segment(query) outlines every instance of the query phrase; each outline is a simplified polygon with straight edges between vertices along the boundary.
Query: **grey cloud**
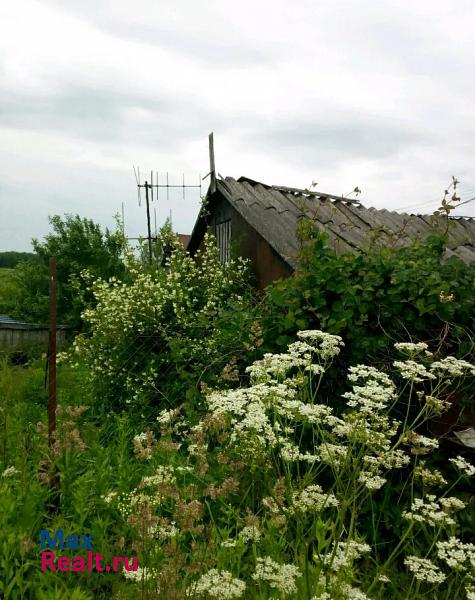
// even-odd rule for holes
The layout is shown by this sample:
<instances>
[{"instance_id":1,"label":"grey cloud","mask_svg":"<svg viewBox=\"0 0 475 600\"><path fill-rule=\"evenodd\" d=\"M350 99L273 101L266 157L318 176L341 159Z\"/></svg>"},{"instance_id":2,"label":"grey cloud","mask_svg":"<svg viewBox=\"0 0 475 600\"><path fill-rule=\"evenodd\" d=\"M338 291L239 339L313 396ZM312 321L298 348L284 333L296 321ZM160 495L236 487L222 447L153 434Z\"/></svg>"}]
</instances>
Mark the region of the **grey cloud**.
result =
<instances>
[{"instance_id":1,"label":"grey cloud","mask_svg":"<svg viewBox=\"0 0 475 600\"><path fill-rule=\"evenodd\" d=\"M222 20L216 14L210 15L209 29L193 31L168 28L161 23L154 23L152 18L146 23L136 23L118 19L114 14L101 10L100 3L81 0L73 0L68 3L68 12L74 11L81 19L94 25L106 33L125 40L142 43L169 50L193 60L212 66L246 67L265 64L274 65L285 56L286 50L284 44L275 42L264 47L255 40L251 41L243 38L242 30L235 29L232 18ZM213 29L226 34L224 40L213 39ZM64 3L60 0L48 0L49 4L64 9ZM186 16L186 4L181 10Z\"/></svg>"},{"instance_id":2,"label":"grey cloud","mask_svg":"<svg viewBox=\"0 0 475 600\"><path fill-rule=\"evenodd\" d=\"M192 97L184 99L179 95L174 96L166 93L156 99L144 97L139 94L128 94L76 85L70 86L60 93L47 96L39 96L5 93L0 98L0 117L3 125L24 130L40 130L66 132L83 139L107 141L130 139L135 143L153 142L158 139L172 148L202 133L204 128L214 123L224 125L223 121L219 119ZM145 109L149 114L146 118L135 119L127 115L127 109Z\"/></svg>"},{"instance_id":3,"label":"grey cloud","mask_svg":"<svg viewBox=\"0 0 475 600\"><path fill-rule=\"evenodd\" d=\"M271 66L282 58L284 50L280 45L275 44L271 46L259 47L252 45L245 45L238 40L225 42L209 41L207 32L201 31L191 34L186 32L172 31L161 28L115 23L105 23L103 29L119 37L135 41L148 43L158 47L165 48L206 64L215 66L246 67L263 64Z\"/></svg>"},{"instance_id":4,"label":"grey cloud","mask_svg":"<svg viewBox=\"0 0 475 600\"><path fill-rule=\"evenodd\" d=\"M415 132L403 123L388 124L387 120L359 116L343 115L337 120L338 114L333 114L316 119L296 117L293 121L289 119L284 122L274 122L263 129L255 129L258 133L246 134L246 142L254 147L267 148L272 147L276 153L284 156L292 162L308 165L336 163L356 157L375 159L389 157L414 144L431 143L427 136Z\"/></svg>"}]
</instances>

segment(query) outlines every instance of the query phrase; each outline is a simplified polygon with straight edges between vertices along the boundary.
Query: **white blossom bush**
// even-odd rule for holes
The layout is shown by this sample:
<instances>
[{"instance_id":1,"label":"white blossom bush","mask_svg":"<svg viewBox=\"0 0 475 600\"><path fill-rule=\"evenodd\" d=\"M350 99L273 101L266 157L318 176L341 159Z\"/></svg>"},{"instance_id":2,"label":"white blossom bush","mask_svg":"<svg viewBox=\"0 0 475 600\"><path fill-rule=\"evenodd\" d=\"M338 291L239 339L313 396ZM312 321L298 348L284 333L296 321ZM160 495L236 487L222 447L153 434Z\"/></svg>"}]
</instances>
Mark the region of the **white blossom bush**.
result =
<instances>
[{"instance_id":1,"label":"white blossom bush","mask_svg":"<svg viewBox=\"0 0 475 600\"><path fill-rule=\"evenodd\" d=\"M207 390L205 415L195 424L184 425L183 410L162 410L155 419L159 430L147 453L136 443L136 457L150 462L152 471L125 497L107 496L108 505L115 505L140 538L163 598L216 598L338 600L342 599L473 598L475 559L473 544L462 537L459 516L468 510L470 497L462 489L475 474L474 462L460 455L447 462L443 473L430 462L440 443L428 435L423 425L442 408L434 401L453 387L455 378L474 377L474 365L450 357L436 361L421 344L400 346L397 350L410 353L408 361L396 361L400 376L395 378L371 365L352 366L347 373L348 391L342 395L347 406L340 411L320 398L321 381L345 344L340 337L314 330L302 331L284 354L268 354L248 367L249 385L243 388ZM392 410L402 396L408 405L401 419Z\"/></svg>"},{"instance_id":2,"label":"white blossom bush","mask_svg":"<svg viewBox=\"0 0 475 600\"><path fill-rule=\"evenodd\" d=\"M129 254L127 263L130 281L90 279L89 286L95 300L94 306L84 311L83 318L89 332L76 337L71 360L86 363L100 404L118 408L137 405L142 409L151 403L173 406L179 404L203 382L212 383L229 361L259 344L260 331L252 313L246 263L240 258L221 264L214 239L207 234L202 249L194 261L175 238L171 238L172 249L161 268L154 270L146 269Z\"/></svg>"}]
</instances>

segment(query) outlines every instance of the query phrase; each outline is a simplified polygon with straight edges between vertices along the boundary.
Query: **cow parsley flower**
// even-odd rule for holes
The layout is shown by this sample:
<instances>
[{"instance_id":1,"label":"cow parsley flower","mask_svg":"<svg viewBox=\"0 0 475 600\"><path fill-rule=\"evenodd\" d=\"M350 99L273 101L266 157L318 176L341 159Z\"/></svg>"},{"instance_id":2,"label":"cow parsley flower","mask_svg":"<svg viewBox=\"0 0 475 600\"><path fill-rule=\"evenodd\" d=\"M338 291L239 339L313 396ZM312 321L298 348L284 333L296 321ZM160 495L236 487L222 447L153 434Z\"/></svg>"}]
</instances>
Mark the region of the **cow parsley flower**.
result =
<instances>
[{"instance_id":1,"label":"cow parsley flower","mask_svg":"<svg viewBox=\"0 0 475 600\"><path fill-rule=\"evenodd\" d=\"M159 414L156 420L161 425L167 425L171 423L176 416L177 415L177 411L173 409L167 410L168 409L163 409Z\"/></svg>"},{"instance_id":2,"label":"cow parsley flower","mask_svg":"<svg viewBox=\"0 0 475 600\"><path fill-rule=\"evenodd\" d=\"M8 478L12 478L17 474L20 472L13 466L9 466L4 470L1 477L6 479Z\"/></svg>"},{"instance_id":3,"label":"cow parsley flower","mask_svg":"<svg viewBox=\"0 0 475 600\"><path fill-rule=\"evenodd\" d=\"M412 360L408 360L404 361L394 361L393 364L399 371L402 378L416 382L421 382L427 379L436 379L436 376L423 365Z\"/></svg>"},{"instance_id":4,"label":"cow parsley flower","mask_svg":"<svg viewBox=\"0 0 475 600\"><path fill-rule=\"evenodd\" d=\"M256 568L252 578L255 580L261 580L267 582L271 588L275 589L285 594L293 594L297 592L297 586L295 580L302 575L298 568L291 564L280 564L276 562L269 557L257 558Z\"/></svg>"},{"instance_id":5,"label":"cow parsley flower","mask_svg":"<svg viewBox=\"0 0 475 600\"><path fill-rule=\"evenodd\" d=\"M146 567L142 567L138 566L136 570L129 570L125 569L122 571L124 578L128 579L137 583L157 578L159 574L155 569L150 569Z\"/></svg>"},{"instance_id":6,"label":"cow parsley flower","mask_svg":"<svg viewBox=\"0 0 475 600\"><path fill-rule=\"evenodd\" d=\"M245 526L238 535L238 539L245 543L250 543L248 542L257 543L261 540L261 534L259 530L256 526Z\"/></svg>"},{"instance_id":7,"label":"cow parsley flower","mask_svg":"<svg viewBox=\"0 0 475 600\"><path fill-rule=\"evenodd\" d=\"M102 495L101 498L105 504L111 504L118 496L118 492L114 491L112 491L105 495Z\"/></svg>"},{"instance_id":8,"label":"cow parsley flower","mask_svg":"<svg viewBox=\"0 0 475 600\"><path fill-rule=\"evenodd\" d=\"M173 467L169 466L159 465L156 470L155 474L150 476L144 477L140 483L140 487L144 488L149 487L156 487L162 485L175 485L176 479Z\"/></svg>"},{"instance_id":9,"label":"cow parsley flower","mask_svg":"<svg viewBox=\"0 0 475 600\"><path fill-rule=\"evenodd\" d=\"M340 336L328 334L319 330L305 330L297 332L298 338L305 341L313 347L317 355L325 361L332 359L340 353L341 348L344 344Z\"/></svg>"},{"instance_id":10,"label":"cow parsley flower","mask_svg":"<svg viewBox=\"0 0 475 600\"><path fill-rule=\"evenodd\" d=\"M443 498L438 501L434 495L429 494L424 498L418 498L414 499L410 511L403 511L402 516L410 521L422 523L426 523L431 526L450 525L455 525L456 521L451 517L449 513L455 510L459 510L465 507L464 503L456 498Z\"/></svg>"},{"instance_id":11,"label":"cow parsley flower","mask_svg":"<svg viewBox=\"0 0 475 600\"><path fill-rule=\"evenodd\" d=\"M405 452L399 449L394 449L383 453L380 458L380 461L383 466L389 469L402 468L408 465L411 459Z\"/></svg>"},{"instance_id":12,"label":"cow parsley flower","mask_svg":"<svg viewBox=\"0 0 475 600\"><path fill-rule=\"evenodd\" d=\"M441 415L449 409L452 403L448 401L429 395L425 397L427 407L431 413L437 416Z\"/></svg>"},{"instance_id":13,"label":"cow parsley flower","mask_svg":"<svg viewBox=\"0 0 475 600\"><path fill-rule=\"evenodd\" d=\"M305 420L306 422L314 424L323 423L327 422L329 417L332 415L332 408L322 404L310 404L300 403L297 409L297 414Z\"/></svg>"},{"instance_id":14,"label":"cow parsley flower","mask_svg":"<svg viewBox=\"0 0 475 600\"><path fill-rule=\"evenodd\" d=\"M277 354L266 353L262 359L254 362L252 365L246 368L246 372L249 373L250 379L252 383L265 383L277 379L283 379L291 369L296 366L305 366L307 361L294 355L281 353Z\"/></svg>"},{"instance_id":15,"label":"cow parsley flower","mask_svg":"<svg viewBox=\"0 0 475 600\"><path fill-rule=\"evenodd\" d=\"M464 543L453 535L448 541L444 542L441 541L437 542L437 554L439 559L447 563L448 566L456 571L464 571L470 568L475 568L475 545L472 543Z\"/></svg>"},{"instance_id":16,"label":"cow parsley flower","mask_svg":"<svg viewBox=\"0 0 475 600\"><path fill-rule=\"evenodd\" d=\"M284 438L280 438L280 454L283 460L287 462L291 462L299 460L301 455L300 452L299 447L293 444Z\"/></svg>"},{"instance_id":17,"label":"cow parsley flower","mask_svg":"<svg viewBox=\"0 0 475 600\"><path fill-rule=\"evenodd\" d=\"M417 433L413 431L409 431L405 436L405 442L408 444L413 446L411 449L411 453L417 455L421 455L428 454L432 450L438 448L439 444L437 440Z\"/></svg>"},{"instance_id":18,"label":"cow parsley flower","mask_svg":"<svg viewBox=\"0 0 475 600\"><path fill-rule=\"evenodd\" d=\"M348 399L347 403L351 408L356 408L364 414L369 414L386 409L388 403L394 399L395 395L393 385L382 384L374 380L369 380L362 386L354 386L353 391L342 394L342 397Z\"/></svg>"},{"instance_id":19,"label":"cow parsley flower","mask_svg":"<svg viewBox=\"0 0 475 600\"><path fill-rule=\"evenodd\" d=\"M440 571L436 565L431 560L411 555L404 558L404 563L413 574L414 577L419 581L430 583L441 583L446 579L446 575Z\"/></svg>"},{"instance_id":20,"label":"cow parsley flower","mask_svg":"<svg viewBox=\"0 0 475 600\"><path fill-rule=\"evenodd\" d=\"M322 375L325 371L324 367L320 365L314 364L310 364L306 366L304 370L309 372L313 374L314 375Z\"/></svg>"},{"instance_id":21,"label":"cow parsley flower","mask_svg":"<svg viewBox=\"0 0 475 600\"><path fill-rule=\"evenodd\" d=\"M365 381L368 379L373 380L380 384L385 386L390 387L394 385L389 376L385 373L371 366L359 364L355 366L350 366L348 371L349 373L347 379L352 382Z\"/></svg>"},{"instance_id":22,"label":"cow parsley flower","mask_svg":"<svg viewBox=\"0 0 475 600\"><path fill-rule=\"evenodd\" d=\"M294 512L307 513L317 513L324 509L331 506L336 507L339 505L338 501L333 493L326 494L319 485L310 485L303 489L304 490L294 492L292 496L292 509Z\"/></svg>"},{"instance_id":23,"label":"cow parsley flower","mask_svg":"<svg viewBox=\"0 0 475 600\"><path fill-rule=\"evenodd\" d=\"M465 587L466 597L467 600L475 600L475 586L469 585Z\"/></svg>"},{"instance_id":24,"label":"cow parsley flower","mask_svg":"<svg viewBox=\"0 0 475 600\"><path fill-rule=\"evenodd\" d=\"M179 530L176 526L175 522L154 525L149 528L149 534L151 537L155 537L161 540L169 539L174 538L179 534Z\"/></svg>"},{"instance_id":25,"label":"cow parsley flower","mask_svg":"<svg viewBox=\"0 0 475 600\"><path fill-rule=\"evenodd\" d=\"M475 466L474 466L461 456L457 456L456 458L450 458L449 461L453 463L464 475L470 477L475 475Z\"/></svg>"},{"instance_id":26,"label":"cow parsley flower","mask_svg":"<svg viewBox=\"0 0 475 600\"><path fill-rule=\"evenodd\" d=\"M458 359L452 356L448 356L438 361L433 362L430 367L431 371L440 376L460 377L468 373L475 376L475 366L464 360Z\"/></svg>"},{"instance_id":27,"label":"cow parsley flower","mask_svg":"<svg viewBox=\"0 0 475 600\"><path fill-rule=\"evenodd\" d=\"M199 596L203 595L216 600L232 600L243 596L246 586L245 582L237 578L233 577L232 573L222 570L212 569L200 577L200 578L190 591Z\"/></svg>"},{"instance_id":28,"label":"cow parsley flower","mask_svg":"<svg viewBox=\"0 0 475 600\"><path fill-rule=\"evenodd\" d=\"M332 551L327 553L323 558L323 564L327 565L334 571L338 571L343 568L350 567L354 561L369 553L371 549L369 545L365 543L361 543L354 540L339 541L336 546Z\"/></svg>"},{"instance_id":29,"label":"cow parsley flower","mask_svg":"<svg viewBox=\"0 0 475 600\"><path fill-rule=\"evenodd\" d=\"M319 458L321 462L328 464L334 468L339 468L346 462L348 454L348 447L341 445L334 444L330 443L324 443L319 446L315 449L315 453Z\"/></svg>"},{"instance_id":30,"label":"cow parsley flower","mask_svg":"<svg viewBox=\"0 0 475 600\"><path fill-rule=\"evenodd\" d=\"M427 350L428 346L425 342L413 343L400 343L395 343L394 346L395 348L403 353L408 355L413 356Z\"/></svg>"},{"instance_id":31,"label":"cow parsley flower","mask_svg":"<svg viewBox=\"0 0 475 600\"><path fill-rule=\"evenodd\" d=\"M442 497L439 501L440 503L446 511L450 511L461 510L465 508L466 504L461 500L455 497Z\"/></svg>"},{"instance_id":32,"label":"cow parsley flower","mask_svg":"<svg viewBox=\"0 0 475 600\"><path fill-rule=\"evenodd\" d=\"M348 600L372 600L360 589L352 586L348 584L343 584L342 590Z\"/></svg>"},{"instance_id":33,"label":"cow parsley flower","mask_svg":"<svg viewBox=\"0 0 475 600\"><path fill-rule=\"evenodd\" d=\"M386 479L378 475L371 473L372 472L361 471L358 478L360 482L364 483L366 488L371 491L375 491L379 489L386 483Z\"/></svg>"},{"instance_id":34,"label":"cow parsley flower","mask_svg":"<svg viewBox=\"0 0 475 600\"><path fill-rule=\"evenodd\" d=\"M414 475L422 480L423 484L430 486L442 485L446 485L447 482L440 471L436 469L429 469L424 465L426 465L425 461L421 461L419 465L414 468Z\"/></svg>"}]
</instances>

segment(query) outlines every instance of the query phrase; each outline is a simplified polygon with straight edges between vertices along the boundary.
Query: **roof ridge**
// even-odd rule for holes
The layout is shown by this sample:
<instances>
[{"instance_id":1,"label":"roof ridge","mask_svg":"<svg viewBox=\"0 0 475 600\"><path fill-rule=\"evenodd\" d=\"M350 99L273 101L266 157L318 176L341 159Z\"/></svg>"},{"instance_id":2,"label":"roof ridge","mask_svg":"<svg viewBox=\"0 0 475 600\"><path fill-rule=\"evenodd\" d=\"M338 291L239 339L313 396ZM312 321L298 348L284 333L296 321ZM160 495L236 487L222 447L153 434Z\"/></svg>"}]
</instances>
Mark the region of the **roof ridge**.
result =
<instances>
[{"instance_id":1,"label":"roof ridge","mask_svg":"<svg viewBox=\"0 0 475 600\"><path fill-rule=\"evenodd\" d=\"M242 176L237 179L237 183L248 183L253 186L260 185L267 189L274 189L274 190L295 195L301 195L309 197L326 198L347 203L361 205L362 203L355 198L349 198L342 195L340 196L306 188L300 188L277 185L271 185L251 179L244 176ZM229 179L235 179L230 177Z\"/></svg>"}]
</instances>

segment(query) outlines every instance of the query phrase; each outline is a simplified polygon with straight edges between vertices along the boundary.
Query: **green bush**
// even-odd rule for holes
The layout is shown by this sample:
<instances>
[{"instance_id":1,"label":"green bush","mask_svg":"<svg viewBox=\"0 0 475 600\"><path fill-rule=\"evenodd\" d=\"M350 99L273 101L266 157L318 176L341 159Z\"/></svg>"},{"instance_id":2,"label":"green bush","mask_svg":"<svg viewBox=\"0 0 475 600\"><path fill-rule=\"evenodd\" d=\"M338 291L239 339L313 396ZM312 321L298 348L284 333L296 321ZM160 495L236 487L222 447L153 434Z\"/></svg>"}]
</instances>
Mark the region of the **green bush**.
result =
<instances>
[{"instance_id":1,"label":"green bush","mask_svg":"<svg viewBox=\"0 0 475 600\"><path fill-rule=\"evenodd\" d=\"M445 258L445 238L441 235L434 235L423 241L417 241L406 247L369 248L366 252L336 254L328 245L328 238L309 222L303 224L300 233L303 244L299 268L293 277L270 286L267 291L268 309L265 331L269 346L281 347L288 343L298 329L318 327L334 334L343 335L349 343L346 355L349 363L384 359L393 343L404 341L427 341L432 349L465 357L474 351L473 331L475 308L475 263L468 265L456 256Z\"/></svg>"}]
</instances>

